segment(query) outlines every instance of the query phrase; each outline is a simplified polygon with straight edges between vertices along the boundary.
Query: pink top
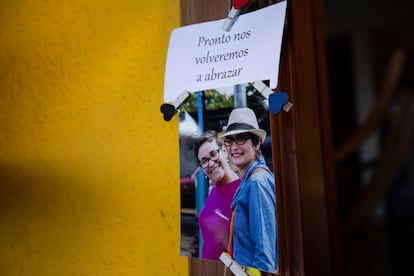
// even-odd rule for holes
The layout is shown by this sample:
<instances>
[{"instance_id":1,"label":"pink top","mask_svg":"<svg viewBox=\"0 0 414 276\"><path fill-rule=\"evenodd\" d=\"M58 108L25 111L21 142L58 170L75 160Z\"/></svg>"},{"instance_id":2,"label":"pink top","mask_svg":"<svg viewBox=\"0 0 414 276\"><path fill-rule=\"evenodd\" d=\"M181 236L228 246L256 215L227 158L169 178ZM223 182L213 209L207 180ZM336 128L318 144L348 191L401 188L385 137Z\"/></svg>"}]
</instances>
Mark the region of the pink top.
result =
<instances>
[{"instance_id":1,"label":"pink top","mask_svg":"<svg viewBox=\"0 0 414 276\"><path fill-rule=\"evenodd\" d=\"M238 188L241 182L241 178L229 183L220 185L215 185L207 198L204 206L200 213L199 220L199 224L203 240L202 252L201 253L201 258L207 259L218 260L221 253L227 251L229 233L231 216L232 216L231 205L234 195Z\"/></svg>"}]
</instances>

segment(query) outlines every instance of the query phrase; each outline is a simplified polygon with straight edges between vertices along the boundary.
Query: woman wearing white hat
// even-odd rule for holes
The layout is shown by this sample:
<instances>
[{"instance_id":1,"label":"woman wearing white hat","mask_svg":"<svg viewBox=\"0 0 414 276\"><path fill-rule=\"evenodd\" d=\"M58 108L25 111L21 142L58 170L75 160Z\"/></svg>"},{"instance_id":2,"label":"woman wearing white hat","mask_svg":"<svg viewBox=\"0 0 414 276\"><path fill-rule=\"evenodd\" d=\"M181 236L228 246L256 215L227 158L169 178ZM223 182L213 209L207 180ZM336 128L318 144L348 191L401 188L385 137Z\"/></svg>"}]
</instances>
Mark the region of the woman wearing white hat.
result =
<instances>
[{"instance_id":1,"label":"woman wearing white hat","mask_svg":"<svg viewBox=\"0 0 414 276\"><path fill-rule=\"evenodd\" d=\"M275 273L278 268L277 237L276 208L276 202L274 176L267 166L261 152L261 145L264 141L266 136L266 132L259 128L255 114L250 108L239 108L232 111L224 134L220 137L224 142L231 161L239 170L239 174L243 179L238 191L235 196L232 204L233 214L233 233L231 233L233 241L230 245L230 250L236 262L243 266L256 268L261 271Z\"/></svg>"}]
</instances>

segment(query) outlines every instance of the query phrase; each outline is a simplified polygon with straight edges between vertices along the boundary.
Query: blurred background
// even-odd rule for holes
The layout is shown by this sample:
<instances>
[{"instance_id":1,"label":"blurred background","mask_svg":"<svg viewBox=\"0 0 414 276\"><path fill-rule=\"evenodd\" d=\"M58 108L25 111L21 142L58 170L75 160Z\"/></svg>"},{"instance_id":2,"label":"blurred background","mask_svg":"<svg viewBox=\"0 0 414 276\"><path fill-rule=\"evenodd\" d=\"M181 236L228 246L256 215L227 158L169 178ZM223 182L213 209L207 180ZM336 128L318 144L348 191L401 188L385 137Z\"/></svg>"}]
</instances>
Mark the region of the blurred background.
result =
<instances>
[{"instance_id":1,"label":"blurred background","mask_svg":"<svg viewBox=\"0 0 414 276\"><path fill-rule=\"evenodd\" d=\"M329 72L333 140L334 138L336 179L342 235L343 266L345 274L360 275L413 275L414 271L412 264L414 240L414 161L413 148L414 114L413 95L414 17L410 14L414 9L414 2L405 0L389 1L347 1L325 0L325 26L327 57Z\"/></svg>"}]
</instances>

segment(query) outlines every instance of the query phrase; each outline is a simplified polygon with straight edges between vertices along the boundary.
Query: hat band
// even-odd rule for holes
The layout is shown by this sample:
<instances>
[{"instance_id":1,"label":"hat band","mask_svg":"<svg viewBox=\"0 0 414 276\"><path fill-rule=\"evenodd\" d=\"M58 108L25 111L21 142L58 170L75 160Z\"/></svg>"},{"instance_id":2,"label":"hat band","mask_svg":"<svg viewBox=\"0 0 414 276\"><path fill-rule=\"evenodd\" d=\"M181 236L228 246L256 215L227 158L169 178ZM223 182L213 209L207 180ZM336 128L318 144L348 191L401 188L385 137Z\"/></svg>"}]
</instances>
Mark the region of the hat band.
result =
<instances>
[{"instance_id":1,"label":"hat band","mask_svg":"<svg viewBox=\"0 0 414 276\"><path fill-rule=\"evenodd\" d=\"M248 124L244 123L233 123L231 124L227 127L226 132L236 130L250 130L257 129L252 126Z\"/></svg>"}]
</instances>

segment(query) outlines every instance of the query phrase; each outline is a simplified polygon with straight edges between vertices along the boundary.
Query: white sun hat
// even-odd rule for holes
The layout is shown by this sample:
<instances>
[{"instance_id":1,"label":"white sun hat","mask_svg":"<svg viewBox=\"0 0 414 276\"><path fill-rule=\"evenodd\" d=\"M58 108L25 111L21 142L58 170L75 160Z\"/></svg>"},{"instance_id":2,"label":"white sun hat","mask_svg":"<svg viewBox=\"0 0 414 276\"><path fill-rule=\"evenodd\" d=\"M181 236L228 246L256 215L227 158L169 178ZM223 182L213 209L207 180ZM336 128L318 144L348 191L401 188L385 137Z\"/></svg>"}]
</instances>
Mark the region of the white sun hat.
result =
<instances>
[{"instance_id":1,"label":"white sun hat","mask_svg":"<svg viewBox=\"0 0 414 276\"><path fill-rule=\"evenodd\" d=\"M244 106L243 108L239 108L235 109L231 112L225 132L218 137L223 138L227 136L232 135L249 132L254 134L260 138L262 143L263 143L266 137L266 131L259 128L256 116L253 110Z\"/></svg>"}]
</instances>

